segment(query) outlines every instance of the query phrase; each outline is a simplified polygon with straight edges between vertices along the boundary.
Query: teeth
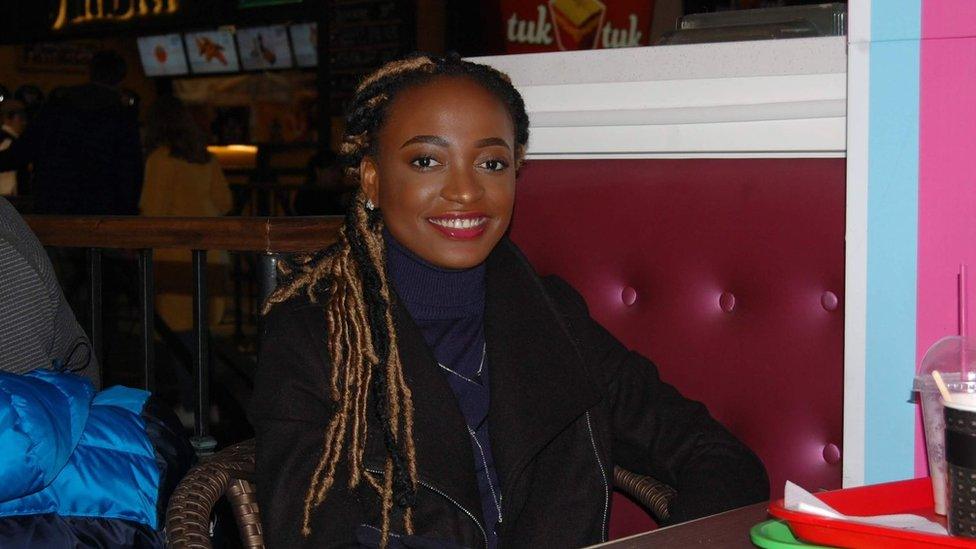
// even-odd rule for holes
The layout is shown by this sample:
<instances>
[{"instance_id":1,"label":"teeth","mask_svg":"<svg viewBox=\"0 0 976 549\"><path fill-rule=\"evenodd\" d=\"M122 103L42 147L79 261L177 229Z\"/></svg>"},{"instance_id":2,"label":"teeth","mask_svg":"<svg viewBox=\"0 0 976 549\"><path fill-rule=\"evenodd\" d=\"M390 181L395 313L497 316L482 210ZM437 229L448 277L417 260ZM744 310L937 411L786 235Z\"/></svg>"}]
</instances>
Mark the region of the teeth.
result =
<instances>
[{"instance_id":1,"label":"teeth","mask_svg":"<svg viewBox=\"0 0 976 549\"><path fill-rule=\"evenodd\" d=\"M487 219L482 217L483 218L430 218L431 222L440 226L448 228L461 229L467 229L479 226L485 223Z\"/></svg>"}]
</instances>

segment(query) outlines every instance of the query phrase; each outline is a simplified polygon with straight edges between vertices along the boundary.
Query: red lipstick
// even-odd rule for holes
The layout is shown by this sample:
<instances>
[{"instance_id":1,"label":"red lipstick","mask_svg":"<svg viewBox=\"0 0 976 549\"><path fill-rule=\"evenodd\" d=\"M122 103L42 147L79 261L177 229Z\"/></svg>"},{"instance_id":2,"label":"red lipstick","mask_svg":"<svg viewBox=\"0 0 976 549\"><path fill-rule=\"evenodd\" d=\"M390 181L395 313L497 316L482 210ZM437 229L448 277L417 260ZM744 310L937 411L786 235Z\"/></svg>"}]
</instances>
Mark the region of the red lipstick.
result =
<instances>
[{"instance_id":1,"label":"red lipstick","mask_svg":"<svg viewBox=\"0 0 976 549\"><path fill-rule=\"evenodd\" d=\"M428 217L427 220L434 228L450 239L459 240L471 240L479 237L486 231L489 219L488 216L480 212L457 212Z\"/></svg>"}]
</instances>

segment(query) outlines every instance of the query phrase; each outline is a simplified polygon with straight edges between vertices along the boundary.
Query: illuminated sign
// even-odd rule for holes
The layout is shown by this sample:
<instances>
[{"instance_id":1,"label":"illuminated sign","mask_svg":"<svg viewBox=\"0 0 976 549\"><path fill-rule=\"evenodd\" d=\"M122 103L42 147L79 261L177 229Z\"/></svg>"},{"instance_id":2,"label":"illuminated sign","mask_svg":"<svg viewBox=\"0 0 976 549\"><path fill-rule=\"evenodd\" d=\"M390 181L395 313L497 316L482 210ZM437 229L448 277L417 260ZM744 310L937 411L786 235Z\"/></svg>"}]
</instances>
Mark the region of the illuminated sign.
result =
<instances>
[{"instance_id":1,"label":"illuminated sign","mask_svg":"<svg viewBox=\"0 0 976 549\"><path fill-rule=\"evenodd\" d=\"M62 29L70 25L75 25L98 22L126 21L136 18L145 18L175 14L179 8L179 0L59 0L59 4L56 18L52 26L52 30Z\"/></svg>"},{"instance_id":2,"label":"illuminated sign","mask_svg":"<svg viewBox=\"0 0 976 549\"><path fill-rule=\"evenodd\" d=\"M238 6L242 8L259 7L289 4L301 3L303 0L239 0Z\"/></svg>"},{"instance_id":3,"label":"illuminated sign","mask_svg":"<svg viewBox=\"0 0 976 549\"><path fill-rule=\"evenodd\" d=\"M530 53L550 51L648 46L655 0L500 0L506 53Z\"/></svg>"}]
</instances>

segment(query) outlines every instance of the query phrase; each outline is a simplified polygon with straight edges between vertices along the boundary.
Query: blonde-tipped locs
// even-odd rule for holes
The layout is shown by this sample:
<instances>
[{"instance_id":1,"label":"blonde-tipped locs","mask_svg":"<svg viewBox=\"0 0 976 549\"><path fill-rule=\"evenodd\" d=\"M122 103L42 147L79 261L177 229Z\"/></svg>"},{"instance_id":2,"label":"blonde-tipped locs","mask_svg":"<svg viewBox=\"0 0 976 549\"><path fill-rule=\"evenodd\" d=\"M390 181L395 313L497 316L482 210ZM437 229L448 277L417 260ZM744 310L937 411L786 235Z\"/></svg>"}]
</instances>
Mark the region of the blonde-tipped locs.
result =
<instances>
[{"instance_id":1,"label":"blonde-tipped locs","mask_svg":"<svg viewBox=\"0 0 976 549\"><path fill-rule=\"evenodd\" d=\"M382 547L388 543L394 506L400 509L405 532L413 534L412 509L417 491L416 455L413 434L413 400L400 363L390 287L386 274L381 210L367 210L365 197L359 191L349 209L335 245L323 251L298 257L290 266L282 265L283 283L267 301L264 311L303 292L314 302L325 296L330 362L329 396L335 411L323 434L323 452L313 473L305 499L302 532L307 537L313 528L313 512L325 501L338 476L340 465L348 470L348 490L357 489L364 481L377 492L382 507ZM346 132L340 147L340 159L349 178L359 183L359 166L363 158L376 153L376 134L385 122L388 106L402 90L442 77L470 78L495 95L506 107L514 122L516 167L522 164L528 139L528 119L522 99L506 75L490 67L461 60L458 56L440 57L419 55L386 64L362 81L348 107ZM364 451L368 434L367 417L371 412L381 428L386 454L383 474L374 474L364 469Z\"/></svg>"}]
</instances>

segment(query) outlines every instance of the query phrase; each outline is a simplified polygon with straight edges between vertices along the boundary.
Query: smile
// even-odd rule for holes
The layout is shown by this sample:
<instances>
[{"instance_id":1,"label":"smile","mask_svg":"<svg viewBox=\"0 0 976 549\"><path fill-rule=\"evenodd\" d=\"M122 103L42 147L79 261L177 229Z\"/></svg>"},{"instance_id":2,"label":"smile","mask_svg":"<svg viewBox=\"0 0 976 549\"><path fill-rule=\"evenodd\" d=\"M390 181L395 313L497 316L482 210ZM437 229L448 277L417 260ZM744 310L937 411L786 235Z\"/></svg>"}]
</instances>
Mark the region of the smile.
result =
<instances>
[{"instance_id":1,"label":"smile","mask_svg":"<svg viewBox=\"0 0 976 549\"><path fill-rule=\"evenodd\" d=\"M488 217L481 214L433 217L426 218L439 232L452 239L457 239L464 240L476 238L485 232L489 219Z\"/></svg>"},{"instance_id":2,"label":"smile","mask_svg":"<svg viewBox=\"0 0 976 549\"><path fill-rule=\"evenodd\" d=\"M484 225L489 220L485 217L480 217L476 218L430 218L429 221L434 224L445 228L464 229L468 229Z\"/></svg>"}]
</instances>

